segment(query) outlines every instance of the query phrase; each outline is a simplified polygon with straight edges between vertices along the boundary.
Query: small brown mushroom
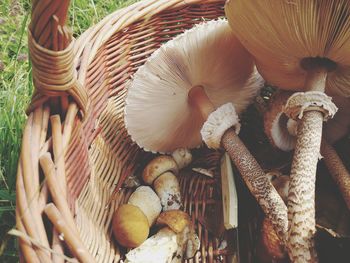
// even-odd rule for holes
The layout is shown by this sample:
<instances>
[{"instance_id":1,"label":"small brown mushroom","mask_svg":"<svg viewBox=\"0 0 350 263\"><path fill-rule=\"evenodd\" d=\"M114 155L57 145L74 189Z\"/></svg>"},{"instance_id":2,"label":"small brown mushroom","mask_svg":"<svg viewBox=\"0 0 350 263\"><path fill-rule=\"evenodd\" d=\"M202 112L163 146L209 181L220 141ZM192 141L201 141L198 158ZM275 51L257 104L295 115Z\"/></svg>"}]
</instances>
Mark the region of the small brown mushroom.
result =
<instances>
[{"instance_id":1,"label":"small brown mushroom","mask_svg":"<svg viewBox=\"0 0 350 263\"><path fill-rule=\"evenodd\" d=\"M153 186L157 194L160 199L163 210L164 211L176 209L180 209L182 206L182 202L181 198L180 187L177 177L171 172L166 172L161 175L154 181Z\"/></svg>"},{"instance_id":2,"label":"small brown mushroom","mask_svg":"<svg viewBox=\"0 0 350 263\"><path fill-rule=\"evenodd\" d=\"M178 168L177 164L174 159L170 156L164 155L160 155L152 160L152 161L148 163L143 172L142 177L145 183L149 185L152 185L154 181L155 180L161 175L166 172L170 171L176 174L177 174L178 170Z\"/></svg>"},{"instance_id":3,"label":"small brown mushroom","mask_svg":"<svg viewBox=\"0 0 350 263\"><path fill-rule=\"evenodd\" d=\"M177 164L179 170L185 167L191 163L192 159L192 155L189 149L185 148L177 148L172 154L172 156Z\"/></svg>"},{"instance_id":4,"label":"small brown mushroom","mask_svg":"<svg viewBox=\"0 0 350 263\"><path fill-rule=\"evenodd\" d=\"M159 215L162 209L161 203L159 198L155 192L153 191L151 187L147 186L140 186L135 190L129 198L128 203L129 204L139 207L141 210L146 216L149 222L149 225L152 226Z\"/></svg>"}]
</instances>

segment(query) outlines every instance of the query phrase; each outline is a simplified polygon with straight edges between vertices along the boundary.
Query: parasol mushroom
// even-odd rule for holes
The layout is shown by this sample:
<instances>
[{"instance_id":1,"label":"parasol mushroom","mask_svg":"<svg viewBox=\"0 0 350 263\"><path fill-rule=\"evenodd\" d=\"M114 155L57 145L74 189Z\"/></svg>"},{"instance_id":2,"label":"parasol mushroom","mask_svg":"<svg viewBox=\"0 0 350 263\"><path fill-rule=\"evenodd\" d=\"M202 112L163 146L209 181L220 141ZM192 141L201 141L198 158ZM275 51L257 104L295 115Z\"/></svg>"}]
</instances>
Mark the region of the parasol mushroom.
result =
<instances>
[{"instance_id":1,"label":"parasol mushroom","mask_svg":"<svg viewBox=\"0 0 350 263\"><path fill-rule=\"evenodd\" d=\"M259 203L262 208L273 224L278 234L283 237L287 231L287 208L257 162L241 141L237 135L240 126L238 116L248 105L255 96L262 85L262 80L255 70L252 58L233 35L226 20L219 20L203 23L184 33L160 47L135 74L133 80L130 84L126 100L125 113L125 125L132 139L142 148L155 152L171 152L178 148L191 148L200 146L203 139L209 148L219 148L222 143L239 170L248 187Z\"/></svg>"},{"instance_id":2,"label":"parasol mushroom","mask_svg":"<svg viewBox=\"0 0 350 263\"><path fill-rule=\"evenodd\" d=\"M347 124L341 121L350 117L346 113L350 108L348 99L340 98L335 98L335 101L340 108L339 115L337 114L334 119L330 120L325 127L325 133L322 139L321 150L321 154L324 158L324 161L330 173L337 184L348 207L350 210L350 175L337 153L329 142L334 142L340 139L341 135L346 134L348 130ZM283 112L284 105L292 94L291 92L281 91L275 93L270 102L270 109L264 114L264 122L265 132L273 145L282 150L287 151L294 149L296 142L296 138L297 122L287 117ZM336 124L337 130L334 130L332 123Z\"/></svg>"},{"instance_id":3,"label":"parasol mushroom","mask_svg":"<svg viewBox=\"0 0 350 263\"><path fill-rule=\"evenodd\" d=\"M322 130L322 122L333 117L337 109L326 93L330 95L350 96L350 2L346 0L299 0L287 1L265 0L258 1L246 0L229 0L224 9L233 31L241 42L254 57L258 70L266 81L283 89L297 91L288 101L285 110L288 115L295 120L299 120L297 141L291 171L291 181L288 204L289 231L288 248L292 261L307 262L317 260L313 247L313 236L315 232L315 211L314 202L316 166L318 161ZM300 244L307 242L308 248Z\"/></svg>"}]
</instances>

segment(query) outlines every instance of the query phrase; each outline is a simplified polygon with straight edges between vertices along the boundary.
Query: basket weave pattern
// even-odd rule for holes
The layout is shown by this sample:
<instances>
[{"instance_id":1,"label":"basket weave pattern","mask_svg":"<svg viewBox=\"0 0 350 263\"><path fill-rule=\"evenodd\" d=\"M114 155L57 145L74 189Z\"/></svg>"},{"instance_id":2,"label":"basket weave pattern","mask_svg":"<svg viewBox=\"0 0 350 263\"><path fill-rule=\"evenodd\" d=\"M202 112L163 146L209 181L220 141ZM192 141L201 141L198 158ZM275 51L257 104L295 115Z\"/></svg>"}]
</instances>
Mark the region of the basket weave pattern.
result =
<instances>
[{"instance_id":1,"label":"basket weave pattern","mask_svg":"<svg viewBox=\"0 0 350 263\"><path fill-rule=\"evenodd\" d=\"M65 45L60 47L54 45L55 41L50 44L48 35L44 41L36 38L37 18L44 10L37 10L41 0L33 1L33 14L30 29L36 42L43 47L53 51L53 56L70 47L73 55L71 61L76 72L72 76L76 78L75 84L52 92L52 87L38 84L35 80L36 89L29 110L29 115L24 131L17 177L17 199L16 214L17 228L21 232L20 245L22 259L26 262L64 262L60 253L68 252L54 246L65 242L57 240L51 243L57 233L43 218L43 214L48 212L48 203L53 202L69 227L79 233L76 243L87 249L89 255L81 257L79 261L94 262L117 262L125 251L118 247L112 239L110 225L113 213L118 206L127 201L131 191L122 187L124 180L129 176L139 173L145 163L151 159L151 154L143 152L136 144L131 141L124 126L123 111L127 83L134 73L161 44L206 19L216 19L224 14L223 7L224 1L175 0L143 1L113 13L85 32L75 42L69 42L70 37L67 33ZM219 243L197 219L204 216L207 205L217 205L221 203L217 177L213 179L197 175L185 176L179 177L185 209L191 215L202 245L193 262L213 262L217 255L225 258L225 251L218 250ZM206 163L206 167L218 167L221 153L204 150L197 150L198 162ZM67 0L56 13L52 12L48 16L66 17ZM109 201L116 189L115 200L108 205ZM38 55L50 60L50 56ZM51 1L57 6L59 1ZM36 63L32 65L36 71ZM214 173L218 176L217 168ZM42 155L47 157L44 161Z\"/></svg>"}]
</instances>

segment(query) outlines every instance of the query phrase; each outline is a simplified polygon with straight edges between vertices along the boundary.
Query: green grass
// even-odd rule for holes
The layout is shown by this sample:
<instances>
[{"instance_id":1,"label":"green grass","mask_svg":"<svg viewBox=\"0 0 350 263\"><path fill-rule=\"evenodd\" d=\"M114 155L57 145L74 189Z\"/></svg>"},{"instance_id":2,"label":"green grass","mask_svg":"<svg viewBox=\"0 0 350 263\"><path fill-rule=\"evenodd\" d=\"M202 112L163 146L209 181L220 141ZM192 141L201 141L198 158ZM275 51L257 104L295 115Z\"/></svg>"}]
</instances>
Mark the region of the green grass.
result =
<instances>
[{"instance_id":1,"label":"green grass","mask_svg":"<svg viewBox=\"0 0 350 263\"><path fill-rule=\"evenodd\" d=\"M31 66L28 60L27 39L27 28L30 16L30 0L1 0L0 7L0 240L2 241L0 249L0 262L18 262L18 250L16 240L6 234L10 229L14 227L15 217L15 186L18 157L20 150L22 131L26 119L25 110L30 101L33 88L31 77ZM137 1L133 0L72 0L70 8L70 23L76 37L78 36L88 28L99 21L108 14L119 8L126 6Z\"/></svg>"}]
</instances>

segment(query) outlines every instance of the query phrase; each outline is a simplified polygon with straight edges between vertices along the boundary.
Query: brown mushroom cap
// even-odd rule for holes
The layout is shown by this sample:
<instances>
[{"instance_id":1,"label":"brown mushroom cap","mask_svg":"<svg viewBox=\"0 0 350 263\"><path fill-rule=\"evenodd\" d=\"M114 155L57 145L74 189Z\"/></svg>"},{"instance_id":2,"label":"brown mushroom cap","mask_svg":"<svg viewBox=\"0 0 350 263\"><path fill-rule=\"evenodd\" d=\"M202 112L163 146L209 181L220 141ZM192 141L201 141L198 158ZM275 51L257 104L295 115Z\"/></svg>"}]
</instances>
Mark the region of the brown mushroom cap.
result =
<instances>
[{"instance_id":1,"label":"brown mushroom cap","mask_svg":"<svg viewBox=\"0 0 350 263\"><path fill-rule=\"evenodd\" d=\"M145 183L151 185L153 184L154 180L160 176L162 174L168 171L170 171L176 174L177 174L178 170L178 168L177 164L174 159L170 156L165 155L161 155L151 160L153 161L149 162L143 171L142 177Z\"/></svg>"},{"instance_id":2,"label":"brown mushroom cap","mask_svg":"<svg viewBox=\"0 0 350 263\"><path fill-rule=\"evenodd\" d=\"M187 213L180 210L167 210L169 211L162 212L158 218L156 223L159 225L166 225L176 233L178 233L182 232L185 228L186 227L190 226L191 222L189 215Z\"/></svg>"},{"instance_id":3,"label":"brown mushroom cap","mask_svg":"<svg viewBox=\"0 0 350 263\"><path fill-rule=\"evenodd\" d=\"M222 105L229 102L233 103L238 114L245 109L262 85L262 80L255 70L252 58L232 33L226 20L217 20L203 23L189 30L163 45L148 60L135 74L128 90L125 109L125 124L132 139L142 148L155 152L171 152L178 148L193 148L201 145L202 141L200 130L205 120L203 118L199 110L188 102L188 93L194 86L202 86L215 107Z\"/></svg>"},{"instance_id":4,"label":"brown mushroom cap","mask_svg":"<svg viewBox=\"0 0 350 263\"><path fill-rule=\"evenodd\" d=\"M272 0L261 0L257 1L247 0L226 1L225 13L234 32L238 38L255 58L257 68L266 81L281 88L288 90L302 90L305 82L307 62L306 58L322 58L322 63L331 64L334 70L327 75L326 92L330 94L335 94L349 97L350 91L350 2L346 0L307 0L280 1Z\"/></svg>"},{"instance_id":5,"label":"brown mushroom cap","mask_svg":"<svg viewBox=\"0 0 350 263\"><path fill-rule=\"evenodd\" d=\"M120 244L128 248L137 247L147 239L149 232L149 225L148 220L145 214L136 206L130 204L126 204L119 207L116 211L113 216L112 228L114 236Z\"/></svg>"}]
</instances>

